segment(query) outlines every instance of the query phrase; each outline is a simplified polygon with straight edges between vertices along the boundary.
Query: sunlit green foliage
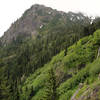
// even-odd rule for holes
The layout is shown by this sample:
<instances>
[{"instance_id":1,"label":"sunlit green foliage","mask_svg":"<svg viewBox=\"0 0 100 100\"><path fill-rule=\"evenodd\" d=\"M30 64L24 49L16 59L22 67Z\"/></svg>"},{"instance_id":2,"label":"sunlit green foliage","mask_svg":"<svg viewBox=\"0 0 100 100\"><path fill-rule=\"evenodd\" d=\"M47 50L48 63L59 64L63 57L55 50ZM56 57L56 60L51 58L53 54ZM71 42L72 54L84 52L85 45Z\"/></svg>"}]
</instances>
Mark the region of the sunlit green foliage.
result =
<instances>
[{"instance_id":1,"label":"sunlit green foliage","mask_svg":"<svg viewBox=\"0 0 100 100\"><path fill-rule=\"evenodd\" d=\"M55 78L57 82L57 98L59 98L59 100L64 100L62 99L67 98L67 100L71 99L70 98L77 88L77 87L79 84L80 83L87 82L85 83L89 84L92 82L94 82L94 76L98 75L100 71L99 72L99 67L100 63L98 58L95 62L94 60L96 59L97 53L99 46L98 42L99 38L96 39L96 35L99 34L100 34L100 30L99 30L95 32L93 36L91 35L80 40L76 43L70 47L69 47L67 51L67 55L65 57L64 55L64 51L63 51L56 56L52 58L51 62L50 62L43 67L39 69L26 80L22 88L24 94L25 88L26 86L30 88L32 85L34 87L34 91L35 95L33 96L32 100L39 100L41 99L45 100L49 100L45 98L45 99L42 98L46 97L46 93L50 93L49 92L45 92L45 88L46 88L45 84L48 79L49 79L48 72L49 70L53 68L56 76ZM27 97L29 95L29 93L28 95L30 89L26 92ZM88 64L89 63L91 64ZM95 69L97 70L94 70Z\"/></svg>"}]
</instances>

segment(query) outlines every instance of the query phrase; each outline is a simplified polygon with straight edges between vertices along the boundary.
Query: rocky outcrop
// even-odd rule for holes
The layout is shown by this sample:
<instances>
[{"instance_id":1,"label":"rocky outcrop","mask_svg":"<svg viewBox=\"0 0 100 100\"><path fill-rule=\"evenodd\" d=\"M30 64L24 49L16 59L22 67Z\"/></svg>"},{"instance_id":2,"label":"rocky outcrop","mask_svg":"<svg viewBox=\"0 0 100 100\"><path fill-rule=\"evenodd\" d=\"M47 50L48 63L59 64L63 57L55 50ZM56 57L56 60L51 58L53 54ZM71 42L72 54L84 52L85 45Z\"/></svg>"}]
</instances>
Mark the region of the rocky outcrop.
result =
<instances>
[{"instance_id":1,"label":"rocky outcrop","mask_svg":"<svg viewBox=\"0 0 100 100\"><path fill-rule=\"evenodd\" d=\"M79 87L78 89L71 98L71 100L76 100L76 98L75 98L78 93L80 90L84 85L85 84L81 83L80 82Z\"/></svg>"},{"instance_id":2,"label":"rocky outcrop","mask_svg":"<svg viewBox=\"0 0 100 100\"><path fill-rule=\"evenodd\" d=\"M94 88L92 88L88 86L87 87L84 91L85 92L81 93L79 97L76 96L80 94L78 93L82 90L81 89L80 87L73 95L71 99L72 100L100 100L100 86L98 85L94 85Z\"/></svg>"},{"instance_id":3,"label":"rocky outcrop","mask_svg":"<svg viewBox=\"0 0 100 100\"><path fill-rule=\"evenodd\" d=\"M42 5L35 5L33 6L24 13L22 17L12 24L10 28L5 32L3 37L2 38L2 43L10 43L13 39L15 40L18 35L22 35L23 34L27 36L34 35L38 33L38 32L37 30L41 27L39 26L44 25L50 21L53 17L57 11L55 11L48 7L46 7ZM53 13L50 13L51 12Z\"/></svg>"}]
</instances>

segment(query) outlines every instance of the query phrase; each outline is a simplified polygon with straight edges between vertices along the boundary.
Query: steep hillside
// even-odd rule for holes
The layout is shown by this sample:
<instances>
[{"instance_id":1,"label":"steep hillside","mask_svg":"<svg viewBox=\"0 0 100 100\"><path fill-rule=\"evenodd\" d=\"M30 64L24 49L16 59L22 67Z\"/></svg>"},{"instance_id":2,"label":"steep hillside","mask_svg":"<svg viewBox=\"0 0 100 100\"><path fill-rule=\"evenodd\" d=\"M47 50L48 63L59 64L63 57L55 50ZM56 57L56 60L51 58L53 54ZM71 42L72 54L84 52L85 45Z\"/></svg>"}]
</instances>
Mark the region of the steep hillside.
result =
<instances>
[{"instance_id":1,"label":"steep hillside","mask_svg":"<svg viewBox=\"0 0 100 100\"><path fill-rule=\"evenodd\" d=\"M100 100L100 66L99 68L100 64L100 58L98 59L97 59L92 63L87 66L87 70L89 70L87 72L89 76L88 75L87 80L86 78L84 82L79 84L79 86L71 98L71 100Z\"/></svg>"},{"instance_id":2,"label":"steep hillside","mask_svg":"<svg viewBox=\"0 0 100 100\"><path fill-rule=\"evenodd\" d=\"M100 30L97 31L93 34L93 36L91 35L80 40L72 46L68 48L67 55L66 56L64 55L64 51L61 52L61 53L58 54L58 55L52 58L52 60L47 64L44 65L45 66L37 70L34 74L30 75L30 77L28 78L27 79L20 88L22 87L22 89L20 94L20 98L21 100L25 99L25 100L92 100L92 98L94 95L96 95L93 100L96 100L96 98L99 98L98 100L100 99L98 94L100 90L99 90L98 86L100 82L100 80L98 80L98 76L100 72L100 69L99 66L100 66L100 60L98 55L98 50L100 45ZM75 96L72 97L72 99L71 99L71 96L74 94ZM93 94L91 95L92 90L94 91ZM91 89L93 85L94 87L92 90ZM88 96L90 96L90 99L88 99ZM78 89L78 85L79 85L79 89ZM87 91L89 91L87 95ZM82 95L86 95L86 97ZM87 98L87 99L83 99L83 98ZM78 98L81 98L81 99L78 99ZM96 83L98 81L98 83ZM90 87L89 89L88 87ZM89 90L91 90L91 92ZM96 90L98 91L96 92ZM75 91L77 91L76 93ZM74 92L75 92L75 95Z\"/></svg>"}]
</instances>

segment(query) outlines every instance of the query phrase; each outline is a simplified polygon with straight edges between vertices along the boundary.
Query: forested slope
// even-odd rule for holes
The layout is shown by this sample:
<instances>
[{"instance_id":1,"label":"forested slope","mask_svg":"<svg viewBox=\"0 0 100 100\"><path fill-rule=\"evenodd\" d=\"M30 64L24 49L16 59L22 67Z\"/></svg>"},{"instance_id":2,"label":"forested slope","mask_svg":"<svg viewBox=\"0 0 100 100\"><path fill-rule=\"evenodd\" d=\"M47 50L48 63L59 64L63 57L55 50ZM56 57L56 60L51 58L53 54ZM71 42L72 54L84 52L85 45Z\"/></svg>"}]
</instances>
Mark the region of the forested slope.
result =
<instances>
[{"instance_id":1,"label":"forested slope","mask_svg":"<svg viewBox=\"0 0 100 100\"><path fill-rule=\"evenodd\" d=\"M63 51L56 56L52 58L52 60L48 63L43 66L45 67L40 68L25 81L21 87L22 87L21 94L20 96L22 100L24 99L29 100L27 99L34 100L69 100L76 90L78 90L78 86L80 83L83 84L84 88L86 88L97 81L99 82L98 78L100 71L99 65L100 67L99 57L97 58L98 51L100 44L100 30L99 30L94 33L94 34L83 38L76 43L70 47L68 49L66 56L64 54L65 51ZM78 95L77 98L83 94L76 94ZM99 96L98 97L100 100ZM81 89L80 91L82 91ZM85 89L84 90L85 92ZM89 96L89 93L88 94Z\"/></svg>"},{"instance_id":2,"label":"forested slope","mask_svg":"<svg viewBox=\"0 0 100 100\"><path fill-rule=\"evenodd\" d=\"M99 55L98 51L100 44L100 30L96 30L100 28L100 18L97 18L91 21L90 17L85 16L81 13L73 13L71 12L67 13L49 8L42 5L34 5L24 13L22 17L12 24L10 28L5 32L4 36L0 38L0 100L66 100L70 100L71 97L78 88L78 85L82 82L84 83L85 81L89 84L95 81L93 77L98 77L99 71ZM95 70L93 66L97 62L98 64ZM92 75L91 70L94 71ZM80 95L78 95L77 98L78 99ZM92 66L91 68L87 66Z\"/></svg>"}]
</instances>

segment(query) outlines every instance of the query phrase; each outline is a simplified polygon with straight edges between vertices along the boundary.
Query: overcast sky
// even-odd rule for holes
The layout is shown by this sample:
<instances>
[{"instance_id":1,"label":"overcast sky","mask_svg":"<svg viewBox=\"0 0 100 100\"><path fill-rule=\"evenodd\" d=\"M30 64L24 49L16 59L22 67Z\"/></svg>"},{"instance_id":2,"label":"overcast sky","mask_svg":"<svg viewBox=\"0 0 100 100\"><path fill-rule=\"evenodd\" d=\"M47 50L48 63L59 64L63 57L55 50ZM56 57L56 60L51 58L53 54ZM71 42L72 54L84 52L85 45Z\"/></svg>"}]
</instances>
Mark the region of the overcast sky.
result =
<instances>
[{"instance_id":1,"label":"overcast sky","mask_svg":"<svg viewBox=\"0 0 100 100\"><path fill-rule=\"evenodd\" d=\"M34 4L42 4L46 6L52 7L52 8L67 12L69 11L78 12L79 12L79 11L84 13L90 16L100 16L100 0L0 0L0 36L2 36L5 31L10 27L11 23L15 21L17 18L21 17L21 16L24 12L24 11Z\"/></svg>"}]
</instances>

